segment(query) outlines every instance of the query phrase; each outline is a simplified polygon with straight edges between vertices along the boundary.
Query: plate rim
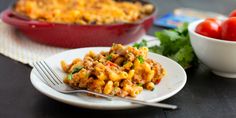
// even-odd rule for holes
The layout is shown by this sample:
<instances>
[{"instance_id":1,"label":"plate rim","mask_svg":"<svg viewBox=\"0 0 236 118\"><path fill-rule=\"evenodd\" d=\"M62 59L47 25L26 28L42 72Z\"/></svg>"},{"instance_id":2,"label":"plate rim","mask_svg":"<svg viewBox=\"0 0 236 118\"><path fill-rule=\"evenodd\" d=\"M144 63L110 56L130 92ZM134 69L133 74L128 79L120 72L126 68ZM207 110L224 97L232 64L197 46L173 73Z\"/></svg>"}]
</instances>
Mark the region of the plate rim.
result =
<instances>
[{"instance_id":1,"label":"plate rim","mask_svg":"<svg viewBox=\"0 0 236 118\"><path fill-rule=\"evenodd\" d=\"M109 110L116 110L127 109L131 109L141 107L144 105L140 105L132 104L132 103L122 106L117 106L113 105L109 106L95 105L91 105L83 103L77 103L73 101L73 102L69 100L60 98L61 97L54 97L56 96L42 90L38 84L37 81L39 81L43 82L40 84L43 84L51 89L56 92L58 92L57 91L51 88L47 85L41 80L38 78L36 81L36 78L33 78L33 73L34 75L35 68L32 68L30 75L30 80L35 89L37 90L41 93L51 98L60 102L68 104L74 106L84 108L92 109ZM182 90L185 85L187 81L187 75L184 69L176 62L169 58L162 55L150 52L148 52L149 54L154 55L160 56L160 57L172 62L175 63L178 68L180 68L183 73L183 81L181 85L171 92L166 95L163 96L157 101L154 99L147 101L148 102L159 102L169 98L173 96L179 92L181 90ZM78 48L65 51L56 54L49 57L43 60L47 60L57 55L62 55L65 53L72 52L78 50L85 49L89 49L88 51L92 49L103 49L105 50L111 48L109 47L87 47L83 48Z\"/></svg>"}]
</instances>

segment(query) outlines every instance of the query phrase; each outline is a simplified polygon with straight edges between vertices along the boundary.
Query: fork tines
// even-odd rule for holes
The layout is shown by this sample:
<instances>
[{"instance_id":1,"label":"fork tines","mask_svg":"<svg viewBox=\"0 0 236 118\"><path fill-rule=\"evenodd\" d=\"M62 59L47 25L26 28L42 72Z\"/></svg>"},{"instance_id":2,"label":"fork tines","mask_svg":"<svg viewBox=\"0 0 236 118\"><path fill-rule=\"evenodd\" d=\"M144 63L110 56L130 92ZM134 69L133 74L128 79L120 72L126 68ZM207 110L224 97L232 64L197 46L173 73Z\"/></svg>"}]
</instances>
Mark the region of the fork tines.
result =
<instances>
[{"instance_id":1,"label":"fork tines","mask_svg":"<svg viewBox=\"0 0 236 118\"><path fill-rule=\"evenodd\" d=\"M53 70L45 61L39 61L34 63L33 64L33 68L34 66L36 70L40 75L47 83L48 85L53 86L61 84L63 84L62 80L60 78Z\"/></svg>"}]
</instances>

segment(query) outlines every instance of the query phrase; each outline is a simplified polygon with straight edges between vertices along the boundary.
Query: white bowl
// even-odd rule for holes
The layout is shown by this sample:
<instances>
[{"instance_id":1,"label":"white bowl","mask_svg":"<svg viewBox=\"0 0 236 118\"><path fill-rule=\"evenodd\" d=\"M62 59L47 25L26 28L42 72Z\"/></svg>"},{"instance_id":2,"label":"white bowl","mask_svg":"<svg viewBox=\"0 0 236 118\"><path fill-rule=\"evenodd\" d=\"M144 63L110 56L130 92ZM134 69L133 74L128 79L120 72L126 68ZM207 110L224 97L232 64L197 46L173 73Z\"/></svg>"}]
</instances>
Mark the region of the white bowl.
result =
<instances>
[{"instance_id":1,"label":"white bowl","mask_svg":"<svg viewBox=\"0 0 236 118\"><path fill-rule=\"evenodd\" d=\"M198 20L200 21L196 21L189 24L188 28L190 37L190 41L193 48L197 56L200 60L202 62L209 67L209 68L213 70L211 71L217 75L228 78L236 78L236 42L231 41L227 41L219 39L210 38L199 34L195 32L195 29L197 25L203 21L204 20Z\"/></svg>"}]
</instances>

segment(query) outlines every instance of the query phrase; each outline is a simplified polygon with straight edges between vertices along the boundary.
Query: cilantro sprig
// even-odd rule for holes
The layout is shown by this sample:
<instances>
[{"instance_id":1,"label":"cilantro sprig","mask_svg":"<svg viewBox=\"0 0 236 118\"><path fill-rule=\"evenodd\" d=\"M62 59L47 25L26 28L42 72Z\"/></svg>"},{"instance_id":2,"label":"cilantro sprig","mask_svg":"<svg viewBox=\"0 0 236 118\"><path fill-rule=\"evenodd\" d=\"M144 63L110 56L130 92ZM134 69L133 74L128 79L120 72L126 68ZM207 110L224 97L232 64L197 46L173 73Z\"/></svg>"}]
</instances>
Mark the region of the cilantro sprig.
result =
<instances>
[{"instance_id":1,"label":"cilantro sprig","mask_svg":"<svg viewBox=\"0 0 236 118\"><path fill-rule=\"evenodd\" d=\"M142 87L144 85L141 83L139 83L136 85Z\"/></svg>"},{"instance_id":2,"label":"cilantro sprig","mask_svg":"<svg viewBox=\"0 0 236 118\"><path fill-rule=\"evenodd\" d=\"M147 41L146 40L142 40L140 43L136 43L132 46L135 47L138 49L142 47L146 47L147 45Z\"/></svg>"},{"instance_id":3,"label":"cilantro sprig","mask_svg":"<svg viewBox=\"0 0 236 118\"><path fill-rule=\"evenodd\" d=\"M137 58L141 64L144 63L144 59L141 55L137 57Z\"/></svg>"},{"instance_id":4,"label":"cilantro sprig","mask_svg":"<svg viewBox=\"0 0 236 118\"><path fill-rule=\"evenodd\" d=\"M110 61L111 59L112 61L112 55L108 55L106 59Z\"/></svg>"},{"instance_id":5,"label":"cilantro sprig","mask_svg":"<svg viewBox=\"0 0 236 118\"><path fill-rule=\"evenodd\" d=\"M160 40L160 45L156 45L149 47L149 51L163 55L168 57L179 63L185 69L197 64L198 60L196 56L190 43L190 40L188 32L188 25L186 22L184 25L175 29L170 30L166 30L160 31L155 33L156 37ZM143 41L139 43L135 43L133 46L137 48L143 47L146 46L147 48L147 41L143 40Z\"/></svg>"},{"instance_id":6,"label":"cilantro sprig","mask_svg":"<svg viewBox=\"0 0 236 118\"><path fill-rule=\"evenodd\" d=\"M74 68L72 72L72 74L79 72L82 68L85 68L82 66L78 66Z\"/></svg>"},{"instance_id":7,"label":"cilantro sprig","mask_svg":"<svg viewBox=\"0 0 236 118\"><path fill-rule=\"evenodd\" d=\"M73 74L77 73L78 72L83 68L85 67L82 66L78 66L74 68L72 72L68 74L67 79L72 80L73 78Z\"/></svg>"}]
</instances>

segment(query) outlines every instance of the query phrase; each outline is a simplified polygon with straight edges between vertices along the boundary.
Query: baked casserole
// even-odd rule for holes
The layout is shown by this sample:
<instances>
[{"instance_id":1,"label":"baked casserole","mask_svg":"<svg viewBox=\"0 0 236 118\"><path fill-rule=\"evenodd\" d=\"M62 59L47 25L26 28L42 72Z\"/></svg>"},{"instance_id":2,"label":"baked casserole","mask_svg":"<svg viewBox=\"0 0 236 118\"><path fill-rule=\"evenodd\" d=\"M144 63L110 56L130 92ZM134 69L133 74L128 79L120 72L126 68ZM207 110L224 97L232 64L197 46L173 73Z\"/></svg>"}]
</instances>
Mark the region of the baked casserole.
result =
<instances>
[{"instance_id":1,"label":"baked casserole","mask_svg":"<svg viewBox=\"0 0 236 118\"><path fill-rule=\"evenodd\" d=\"M105 24L128 23L132 23L137 21L151 14L154 10L154 6L150 4L145 4L139 1L128 2L128 1L105 0L18 0L15 5L14 9L16 12L29 18L35 20L50 22L54 23L77 24L85 25L88 24L92 24L96 25Z\"/></svg>"}]
</instances>

